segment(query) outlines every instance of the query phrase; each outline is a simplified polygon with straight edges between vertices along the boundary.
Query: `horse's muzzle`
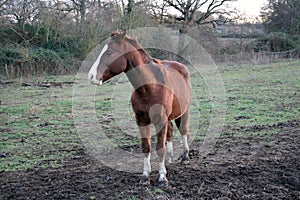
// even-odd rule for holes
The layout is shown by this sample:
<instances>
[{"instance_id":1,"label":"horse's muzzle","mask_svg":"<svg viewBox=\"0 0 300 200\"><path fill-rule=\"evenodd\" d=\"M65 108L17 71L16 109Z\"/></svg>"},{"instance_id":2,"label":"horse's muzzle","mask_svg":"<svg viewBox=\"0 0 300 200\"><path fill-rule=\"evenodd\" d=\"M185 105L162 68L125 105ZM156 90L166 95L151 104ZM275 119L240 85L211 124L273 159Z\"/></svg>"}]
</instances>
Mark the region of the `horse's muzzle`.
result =
<instances>
[{"instance_id":1,"label":"horse's muzzle","mask_svg":"<svg viewBox=\"0 0 300 200\"><path fill-rule=\"evenodd\" d=\"M88 78L91 84L98 85L102 85L102 79L97 80L95 75L89 74L89 77Z\"/></svg>"}]
</instances>

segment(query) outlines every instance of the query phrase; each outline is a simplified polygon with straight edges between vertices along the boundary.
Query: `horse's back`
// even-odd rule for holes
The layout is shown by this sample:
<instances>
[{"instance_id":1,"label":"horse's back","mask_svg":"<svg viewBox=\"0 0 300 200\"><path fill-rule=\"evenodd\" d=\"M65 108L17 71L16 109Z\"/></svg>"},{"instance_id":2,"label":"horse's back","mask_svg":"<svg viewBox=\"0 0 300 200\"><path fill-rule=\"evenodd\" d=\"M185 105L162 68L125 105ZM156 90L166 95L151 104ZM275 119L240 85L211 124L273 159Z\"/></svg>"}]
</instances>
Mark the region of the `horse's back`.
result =
<instances>
[{"instance_id":1,"label":"horse's back","mask_svg":"<svg viewBox=\"0 0 300 200\"><path fill-rule=\"evenodd\" d=\"M154 61L155 63L163 65L168 68L178 71L184 78L184 79L189 80L190 75L188 69L187 70L186 66L181 63L175 61L163 60L154 59Z\"/></svg>"}]
</instances>

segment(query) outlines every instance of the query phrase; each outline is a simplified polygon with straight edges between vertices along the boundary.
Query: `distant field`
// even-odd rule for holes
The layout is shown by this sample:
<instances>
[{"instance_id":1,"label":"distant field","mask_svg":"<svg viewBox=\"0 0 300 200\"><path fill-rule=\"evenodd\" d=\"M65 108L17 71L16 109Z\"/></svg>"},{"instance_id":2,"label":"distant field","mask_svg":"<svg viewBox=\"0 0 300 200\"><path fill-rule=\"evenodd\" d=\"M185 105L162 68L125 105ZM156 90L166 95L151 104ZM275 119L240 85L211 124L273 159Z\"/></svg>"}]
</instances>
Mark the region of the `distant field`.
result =
<instances>
[{"instance_id":1,"label":"distant field","mask_svg":"<svg viewBox=\"0 0 300 200\"><path fill-rule=\"evenodd\" d=\"M246 44L254 41L256 39L248 38L241 38L243 39L235 38L224 38L220 37L219 40L222 44L226 46L227 45L229 45L235 42L238 43L240 43L242 40L243 44Z\"/></svg>"}]
</instances>

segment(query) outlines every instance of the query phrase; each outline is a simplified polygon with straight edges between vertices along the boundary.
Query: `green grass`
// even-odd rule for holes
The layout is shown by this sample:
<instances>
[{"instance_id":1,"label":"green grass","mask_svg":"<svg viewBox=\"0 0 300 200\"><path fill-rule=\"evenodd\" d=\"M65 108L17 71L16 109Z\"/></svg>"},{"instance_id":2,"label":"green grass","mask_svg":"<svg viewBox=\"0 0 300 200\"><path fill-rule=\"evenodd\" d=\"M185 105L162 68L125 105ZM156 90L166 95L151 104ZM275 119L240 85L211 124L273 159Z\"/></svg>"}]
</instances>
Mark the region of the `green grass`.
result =
<instances>
[{"instance_id":1,"label":"green grass","mask_svg":"<svg viewBox=\"0 0 300 200\"><path fill-rule=\"evenodd\" d=\"M84 147L76 129L72 115L72 85L64 85L60 87L43 88L31 87L24 87L19 83L5 85L0 85L1 90L0 97L2 101L0 108L0 153L7 156L0 159L0 171L9 171L55 167L62 165L66 161L78 156L78 150ZM226 91L226 101L217 103L211 101L206 84L202 79L192 79L195 102L191 107L192 119L191 128L192 134L198 133L195 141L202 140L209 126L213 106L227 105L224 134L233 134L237 136L248 134L259 136L271 135L280 131L279 129L263 129L251 132L251 126L270 126L291 121L298 121L300 117L300 60L276 63L269 65L239 66L220 66L219 69L223 78ZM116 80L96 89L96 103L83 102L82 110L92 104L96 109L96 116L99 123L105 127L103 130L110 140L119 145L140 145L140 139L131 137L122 132L122 128L128 128L133 133L138 134L129 102L129 97L122 102L123 95L131 96L128 91L121 92L119 91L113 92L117 87L121 87L123 82L116 86ZM42 78L37 78L33 81L73 81L75 76L47 76ZM181 140L177 131L175 131L175 140ZM132 121L121 121L126 118ZM130 92L132 88L127 88ZM106 94L110 94L108 99ZM250 130L245 132L246 128Z\"/></svg>"},{"instance_id":2,"label":"green grass","mask_svg":"<svg viewBox=\"0 0 300 200\"><path fill-rule=\"evenodd\" d=\"M300 90L300 61L290 61L292 62L278 63L271 65L260 65L244 67L233 67L223 72L223 77L226 87L228 111L226 119L226 125L233 126L243 126L266 125L272 125L281 122L285 122L299 119L300 108L299 104Z\"/></svg>"},{"instance_id":3,"label":"green grass","mask_svg":"<svg viewBox=\"0 0 300 200\"><path fill-rule=\"evenodd\" d=\"M14 84L1 86L1 95L2 105L0 105L1 120L0 125L0 153L7 156L1 159L0 166L0 171L4 170L7 171L22 170L35 168L56 167L62 164L65 159L76 154L73 150L75 147L80 145L80 141L73 124L73 120L71 116L72 108L72 86L54 87L49 89L33 87L24 87L18 83ZM60 76L57 80L50 78L55 81L66 80L70 80L70 76Z\"/></svg>"}]
</instances>

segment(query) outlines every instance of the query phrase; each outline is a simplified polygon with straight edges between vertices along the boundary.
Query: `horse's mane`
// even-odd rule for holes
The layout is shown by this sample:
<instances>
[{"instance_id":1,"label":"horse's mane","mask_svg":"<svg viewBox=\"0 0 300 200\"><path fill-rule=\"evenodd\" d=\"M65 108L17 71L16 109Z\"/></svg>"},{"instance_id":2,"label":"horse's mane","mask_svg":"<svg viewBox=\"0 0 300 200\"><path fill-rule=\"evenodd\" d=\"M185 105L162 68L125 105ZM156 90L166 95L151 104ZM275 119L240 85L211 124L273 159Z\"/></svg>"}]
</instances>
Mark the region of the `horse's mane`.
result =
<instances>
[{"instance_id":1,"label":"horse's mane","mask_svg":"<svg viewBox=\"0 0 300 200\"><path fill-rule=\"evenodd\" d=\"M137 49L143 52L144 52L147 56L148 54L140 44L136 38L133 38L129 36L126 33L123 39L128 42L132 45ZM121 34L124 34L119 31L115 31L111 33L111 37L114 38L118 38L116 37L123 35Z\"/></svg>"}]
</instances>

